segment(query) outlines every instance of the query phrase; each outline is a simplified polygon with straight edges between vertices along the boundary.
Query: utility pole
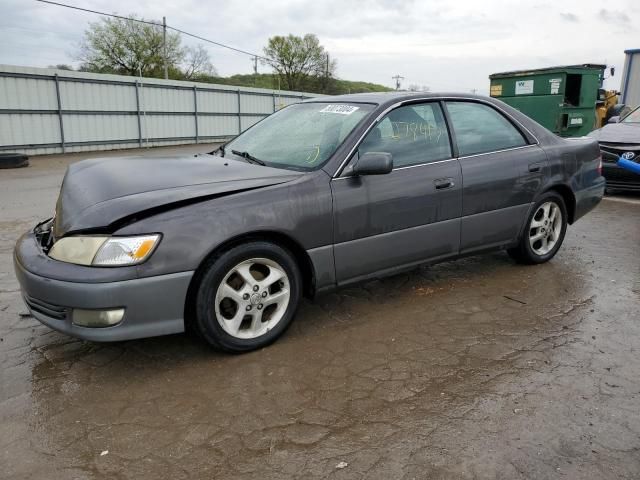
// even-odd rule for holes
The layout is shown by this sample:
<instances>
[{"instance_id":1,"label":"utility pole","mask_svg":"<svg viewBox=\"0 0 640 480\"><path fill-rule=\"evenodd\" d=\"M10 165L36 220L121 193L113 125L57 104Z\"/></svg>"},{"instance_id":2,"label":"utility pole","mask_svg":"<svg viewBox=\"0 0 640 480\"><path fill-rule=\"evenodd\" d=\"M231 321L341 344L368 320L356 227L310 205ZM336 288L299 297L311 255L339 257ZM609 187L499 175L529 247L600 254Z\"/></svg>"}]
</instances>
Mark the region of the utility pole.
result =
<instances>
[{"instance_id":1,"label":"utility pole","mask_svg":"<svg viewBox=\"0 0 640 480\"><path fill-rule=\"evenodd\" d=\"M253 63L254 81L254 86L257 86L257 79L258 69L257 71L258 65L258 58L257 56L253 56L252 59Z\"/></svg>"},{"instance_id":2,"label":"utility pole","mask_svg":"<svg viewBox=\"0 0 640 480\"><path fill-rule=\"evenodd\" d=\"M167 17L163 16L163 46L164 68L164 78L168 80L168 68L167 47L167 29L166 18Z\"/></svg>"},{"instance_id":3,"label":"utility pole","mask_svg":"<svg viewBox=\"0 0 640 480\"><path fill-rule=\"evenodd\" d=\"M473 88L472 90L471 88L471 93L475 95L477 93L477 89Z\"/></svg>"},{"instance_id":4,"label":"utility pole","mask_svg":"<svg viewBox=\"0 0 640 480\"><path fill-rule=\"evenodd\" d=\"M329 83L329 78L330 74L329 70L330 66L330 58L328 53L327 53L326 57L326 61L325 80L325 93L328 93Z\"/></svg>"},{"instance_id":5,"label":"utility pole","mask_svg":"<svg viewBox=\"0 0 640 480\"><path fill-rule=\"evenodd\" d=\"M396 80L396 90L399 90L401 85L400 82L402 80L404 80L404 77L403 77L398 74L398 75L392 77L392 79Z\"/></svg>"}]
</instances>

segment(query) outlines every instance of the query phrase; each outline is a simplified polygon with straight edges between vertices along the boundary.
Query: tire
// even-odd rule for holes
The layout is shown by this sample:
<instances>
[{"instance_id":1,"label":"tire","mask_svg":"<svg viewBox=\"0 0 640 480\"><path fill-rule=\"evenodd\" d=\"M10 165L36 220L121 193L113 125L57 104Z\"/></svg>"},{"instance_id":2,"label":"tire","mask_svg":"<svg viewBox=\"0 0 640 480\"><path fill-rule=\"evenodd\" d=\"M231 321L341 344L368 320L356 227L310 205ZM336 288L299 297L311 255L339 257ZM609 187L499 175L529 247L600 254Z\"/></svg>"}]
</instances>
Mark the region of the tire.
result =
<instances>
[{"instance_id":1,"label":"tire","mask_svg":"<svg viewBox=\"0 0 640 480\"><path fill-rule=\"evenodd\" d=\"M261 348L270 344L283 334L292 322L300 302L302 290L302 280L300 270L292 254L287 250L270 242L252 241L232 248L209 260L205 266L197 289L195 310L194 327L202 338L215 348L226 352L241 353Z\"/></svg>"},{"instance_id":2,"label":"tire","mask_svg":"<svg viewBox=\"0 0 640 480\"><path fill-rule=\"evenodd\" d=\"M27 167L29 164L28 160L28 156L23 154L11 153L0 153L0 169L17 168Z\"/></svg>"},{"instance_id":3,"label":"tire","mask_svg":"<svg viewBox=\"0 0 640 480\"><path fill-rule=\"evenodd\" d=\"M562 196L554 192L547 192L536 202L527 220L526 227L518 245L514 248L508 250L509 255L519 263L528 264L538 264L546 262L553 258L561 246L565 236L568 218L566 206Z\"/></svg>"}]
</instances>

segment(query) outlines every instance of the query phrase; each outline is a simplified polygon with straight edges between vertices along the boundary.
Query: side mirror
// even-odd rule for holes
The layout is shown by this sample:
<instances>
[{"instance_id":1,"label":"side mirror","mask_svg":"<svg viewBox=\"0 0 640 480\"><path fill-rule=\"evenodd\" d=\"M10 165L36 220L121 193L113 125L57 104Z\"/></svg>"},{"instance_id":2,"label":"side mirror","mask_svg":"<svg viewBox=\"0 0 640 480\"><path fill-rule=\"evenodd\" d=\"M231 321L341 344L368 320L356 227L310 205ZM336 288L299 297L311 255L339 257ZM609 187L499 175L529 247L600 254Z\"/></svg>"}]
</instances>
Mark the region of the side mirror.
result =
<instances>
[{"instance_id":1,"label":"side mirror","mask_svg":"<svg viewBox=\"0 0 640 480\"><path fill-rule=\"evenodd\" d=\"M613 67L610 67L610 75L611 77L615 76L615 67L611 66Z\"/></svg>"},{"instance_id":2,"label":"side mirror","mask_svg":"<svg viewBox=\"0 0 640 480\"><path fill-rule=\"evenodd\" d=\"M608 124L612 124L619 123L620 121L620 116L612 116L607 122Z\"/></svg>"},{"instance_id":3,"label":"side mirror","mask_svg":"<svg viewBox=\"0 0 640 480\"><path fill-rule=\"evenodd\" d=\"M363 154L359 157L352 170L353 175L377 175L390 173L393 169L393 161L392 154L383 152L368 152Z\"/></svg>"}]
</instances>

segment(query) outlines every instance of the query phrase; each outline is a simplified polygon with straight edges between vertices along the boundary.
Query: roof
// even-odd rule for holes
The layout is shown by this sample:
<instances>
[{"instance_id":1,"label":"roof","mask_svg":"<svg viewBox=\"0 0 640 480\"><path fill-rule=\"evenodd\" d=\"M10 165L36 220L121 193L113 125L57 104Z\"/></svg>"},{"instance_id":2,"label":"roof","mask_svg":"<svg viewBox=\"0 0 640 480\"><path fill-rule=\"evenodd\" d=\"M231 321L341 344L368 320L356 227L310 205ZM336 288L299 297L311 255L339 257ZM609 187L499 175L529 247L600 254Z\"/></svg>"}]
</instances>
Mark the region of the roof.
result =
<instances>
[{"instance_id":1,"label":"roof","mask_svg":"<svg viewBox=\"0 0 640 480\"><path fill-rule=\"evenodd\" d=\"M640 48L638 49L628 49L623 52L626 54L636 54L640 53Z\"/></svg>"},{"instance_id":2,"label":"roof","mask_svg":"<svg viewBox=\"0 0 640 480\"><path fill-rule=\"evenodd\" d=\"M582 70L604 70L608 67L603 64L577 64L573 65L556 66L534 69L512 71L495 73L489 76L490 79L498 76L506 76L525 75L565 70L573 70L577 69Z\"/></svg>"},{"instance_id":3,"label":"roof","mask_svg":"<svg viewBox=\"0 0 640 480\"><path fill-rule=\"evenodd\" d=\"M395 103L399 101L418 99L422 99L441 98L445 97L450 98L471 98L486 99L489 97L478 95L462 93L440 92L421 92L399 91L391 91L389 92L374 92L328 96L318 97L319 98L305 100L304 102L325 102L348 103L370 103L379 105L387 103Z\"/></svg>"}]
</instances>

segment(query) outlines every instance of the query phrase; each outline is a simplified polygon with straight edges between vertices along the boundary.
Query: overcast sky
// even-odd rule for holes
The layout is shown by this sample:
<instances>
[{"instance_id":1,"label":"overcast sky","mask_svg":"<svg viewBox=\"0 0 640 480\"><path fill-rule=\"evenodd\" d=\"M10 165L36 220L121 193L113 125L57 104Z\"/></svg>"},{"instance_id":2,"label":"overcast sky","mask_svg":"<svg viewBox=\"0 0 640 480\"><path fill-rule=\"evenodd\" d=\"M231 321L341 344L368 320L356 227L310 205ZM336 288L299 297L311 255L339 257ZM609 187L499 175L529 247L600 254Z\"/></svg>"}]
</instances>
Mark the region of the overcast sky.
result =
<instances>
[{"instance_id":1,"label":"overcast sky","mask_svg":"<svg viewBox=\"0 0 640 480\"><path fill-rule=\"evenodd\" d=\"M350 80L365 80L393 87L392 76L399 74L404 77L403 86L414 84L429 87L432 91L445 90L488 92L488 74L502 71L577 63L606 63L617 68L617 75L605 83L608 88L619 88L625 49L640 48L640 0L531 0L527 1L477 0L440 1L436 0L326 0L213 1L147 0L57 0L87 8L125 15L136 14L148 19L160 19L165 15L169 24L186 31L246 50L260 53L270 35L316 33L321 42L338 62L338 77ZM89 22L98 20L99 16L27 0L0 0L0 64L43 66L61 63L75 64L74 52ZM214 64L221 75L252 72L248 57L207 44ZM184 44L195 44L199 41L184 38ZM259 66L260 71L268 71L267 66Z\"/></svg>"}]
</instances>

